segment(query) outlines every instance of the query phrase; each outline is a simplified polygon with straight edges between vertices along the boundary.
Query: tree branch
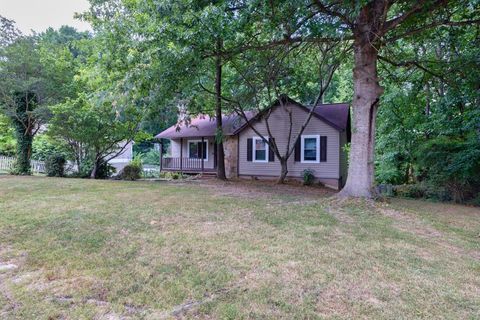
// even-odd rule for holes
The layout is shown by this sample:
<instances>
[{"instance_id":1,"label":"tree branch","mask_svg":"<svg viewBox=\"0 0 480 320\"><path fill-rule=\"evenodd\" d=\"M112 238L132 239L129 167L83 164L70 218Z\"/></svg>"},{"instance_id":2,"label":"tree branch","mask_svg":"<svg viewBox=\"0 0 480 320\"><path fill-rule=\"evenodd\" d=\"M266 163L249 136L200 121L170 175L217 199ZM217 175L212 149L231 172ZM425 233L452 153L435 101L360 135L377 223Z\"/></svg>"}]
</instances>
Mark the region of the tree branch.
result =
<instances>
[{"instance_id":1,"label":"tree branch","mask_svg":"<svg viewBox=\"0 0 480 320\"><path fill-rule=\"evenodd\" d=\"M340 12L332 10L331 7L332 6L328 7L325 5L319 0L313 0L313 2L321 13L323 13L329 16L331 16L339 18L339 19L350 27L354 26L353 25L353 22L345 15Z\"/></svg>"}]
</instances>

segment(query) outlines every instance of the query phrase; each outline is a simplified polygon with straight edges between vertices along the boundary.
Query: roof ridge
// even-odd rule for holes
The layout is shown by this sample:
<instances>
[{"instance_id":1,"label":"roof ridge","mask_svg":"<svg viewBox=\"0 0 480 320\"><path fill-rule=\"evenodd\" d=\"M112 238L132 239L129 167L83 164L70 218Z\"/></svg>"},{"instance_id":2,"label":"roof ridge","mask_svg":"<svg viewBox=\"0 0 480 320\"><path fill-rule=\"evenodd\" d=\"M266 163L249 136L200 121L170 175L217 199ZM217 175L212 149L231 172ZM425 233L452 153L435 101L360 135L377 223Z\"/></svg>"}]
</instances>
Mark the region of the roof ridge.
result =
<instances>
[{"instance_id":1,"label":"roof ridge","mask_svg":"<svg viewBox=\"0 0 480 320\"><path fill-rule=\"evenodd\" d=\"M350 105L350 102L339 102L335 103L320 103L315 106L330 105L339 105L341 104L343 105L347 104L345 105ZM313 104L308 105L311 106L313 106Z\"/></svg>"}]
</instances>

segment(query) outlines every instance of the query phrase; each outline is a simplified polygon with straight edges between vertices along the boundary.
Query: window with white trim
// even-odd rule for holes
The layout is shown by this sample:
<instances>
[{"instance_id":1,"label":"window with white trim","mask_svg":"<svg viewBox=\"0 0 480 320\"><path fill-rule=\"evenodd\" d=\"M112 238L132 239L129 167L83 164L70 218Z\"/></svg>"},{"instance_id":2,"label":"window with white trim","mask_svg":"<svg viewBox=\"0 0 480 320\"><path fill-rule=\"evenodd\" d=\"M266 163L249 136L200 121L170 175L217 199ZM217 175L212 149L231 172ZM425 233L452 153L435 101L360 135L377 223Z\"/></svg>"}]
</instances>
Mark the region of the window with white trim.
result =
<instances>
[{"instance_id":1,"label":"window with white trim","mask_svg":"<svg viewBox=\"0 0 480 320\"><path fill-rule=\"evenodd\" d=\"M269 147L265 140L259 137L253 137L252 139L253 145L252 152L253 152L252 156L253 162L268 162L268 153Z\"/></svg>"},{"instance_id":2,"label":"window with white trim","mask_svg":"<svg viewBox=\"0 0 480 320\"><path fill-rule=\"evenodd\" d=\"M208 161L208 140L204 140L203 143L203 149L202 146L202 141L200 140L189 140L188 143L188 158L193 159L201 159L203 158L205 161ZM203 153L203 157L202 157L202 153Z\"/></svg>"},{"instance_id":3,"label":"window with white trim","mask_svg":"<svg viewBox=\"0 0 480 320\"><path fill-rule=\"evenodd\" d=\"M319 163L320 155L320 135L301 135L301 163Z\"/></svg>"}]
</instances>

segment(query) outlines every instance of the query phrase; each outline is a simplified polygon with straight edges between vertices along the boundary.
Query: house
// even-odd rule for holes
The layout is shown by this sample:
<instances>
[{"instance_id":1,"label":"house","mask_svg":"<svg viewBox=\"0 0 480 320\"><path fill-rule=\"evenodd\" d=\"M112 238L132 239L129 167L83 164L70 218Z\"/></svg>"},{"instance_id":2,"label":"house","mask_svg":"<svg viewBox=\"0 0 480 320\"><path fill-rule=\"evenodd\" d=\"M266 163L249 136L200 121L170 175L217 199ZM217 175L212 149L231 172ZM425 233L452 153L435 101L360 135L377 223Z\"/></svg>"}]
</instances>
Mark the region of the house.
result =
<instances>
[{"instance_id":1,"label":"house","mask_svg":"<svg viewBox=\"0 0 480 320\"><path fill-rule=\"evenodd\" d=\"M126 141L121 143L118 146L118 150L114 151L116 152L120 151L123 147L123 151L113 158L108 161L108 164L112 166L116 169L116 173L118 173L129 163L133 160L133 142L129 142L125 145Z\"/></svg>"},{"instance_id":2,"label":"house","mask_svg":"<svg viewBox=\"0 0 480 320\"><path fill-rule=\"evenodd\" d=\"M281 166L267 143L253 130L252 126L267 139L274 138L281 154L285 153L291 126L291 137L297 137L300 130L311 109L287 97L283 97L258 115L248 114L249 124L237 115L223 115L223 122L226 177L253 178L274 178L279 177ZM347 174L347 155L344 147L350 140L350 119L349 104L344 103L323 104L316 107L312 117L301 136L295 142L295 150L288 160L288 178L301 179L304 169L313 169L316 180L332 188L339 189L343 187ZM187 173L216 172L216 159L215 136L216 124L215 119L208 116L197 116L188 125L172 126L155 137L161 140L166 139L171 140L168 155L161 154L161 171L181 171ZM268 111L268 123L273 137L269 137L266 122L267 109Z\"/></svg>"}]
</instances>

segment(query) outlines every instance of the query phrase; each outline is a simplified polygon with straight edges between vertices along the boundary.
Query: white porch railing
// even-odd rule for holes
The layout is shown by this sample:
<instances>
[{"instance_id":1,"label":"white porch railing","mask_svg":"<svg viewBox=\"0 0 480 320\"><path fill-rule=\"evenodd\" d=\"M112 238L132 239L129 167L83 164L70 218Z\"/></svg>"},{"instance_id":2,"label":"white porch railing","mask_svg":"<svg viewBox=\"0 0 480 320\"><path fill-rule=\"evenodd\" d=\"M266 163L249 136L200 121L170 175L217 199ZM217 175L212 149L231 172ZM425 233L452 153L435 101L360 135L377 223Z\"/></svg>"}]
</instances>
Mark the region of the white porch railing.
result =
<instances>
[{"instance_id":1,"label":"white porch railing","mask_svg":"<svg viewBox=\"0 0 480 320\"><path fill-rule=\"evenodd\" d=\"M177 170L182 170L189 171L187 170L197 171L201 171L206 169L206 161L201 159L190 158L170 157L162 158L162 169Z\"/></svg>"}]
</instances>

